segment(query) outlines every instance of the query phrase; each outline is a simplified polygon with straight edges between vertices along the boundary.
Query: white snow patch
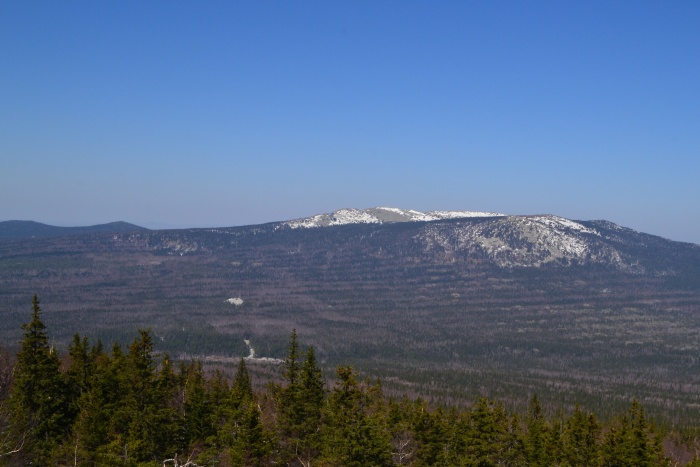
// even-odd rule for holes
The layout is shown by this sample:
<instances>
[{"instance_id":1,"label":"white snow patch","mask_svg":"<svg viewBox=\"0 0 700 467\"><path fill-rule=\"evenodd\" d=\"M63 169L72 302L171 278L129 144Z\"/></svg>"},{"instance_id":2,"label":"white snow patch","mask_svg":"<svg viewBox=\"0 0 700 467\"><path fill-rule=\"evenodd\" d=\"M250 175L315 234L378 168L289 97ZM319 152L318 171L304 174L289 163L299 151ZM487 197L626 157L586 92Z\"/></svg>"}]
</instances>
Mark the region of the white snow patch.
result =
<instances>
[{"instance_id":1,"label":"white snow patch","mask_svg":"<svg viewBox=\"0 0 700 467\"><path fill-rule=\"evenodd\" d=\"M244 339L244 341L246 345L249 349L249 356L244 358L250 359L254 359L255 357L255 351L252 347L250 343L250 340L246 339Z\"/></svg>"},{"instance_id":2,"label":"white snow patch","mask_svg":"<svg viewBox=\"0 0 700 467\"><path fill-rule=\"evenodd\" d=\"M400 214L405 214L407 211L400 209L401 208L385 207L378 207L375 209L379 209L397 213ZM416 211L408 211L409 212L418 212Z\"/></svg>"},{"instance_id":3,"label":"white snow patch","mask_svg":"<svg viewBox=\"0 0 700 467\"><path fill-rule=\"evenodd\" d=\"M244 339L244 341L249 350L249 355L243 359L247 360L252 360L264 362L277 363L282 363L284 360L268 357L257 357L254 348L253 348L249 339Z\"/></svg>"},{"instance_id":4,"label":"white snow patch","mask_svg":"<svg viewBox=\"0 0 700 467\"><path fill-rule=\"evenodd\" d=\"M530 217L534 220L555 229L560 229L564 228L579 231L579 232L588 233L600 236L600 233L577 222L557 216L548 215L546 216L536 216Z\"/></svg>"},{"instance_id":5,"label":"white snow patch","mask_svg":"<svg viewBox=\"0 0 700 467\"><path fill-rule=\"evenodd\" d=\"M390 207L377 207L366 209L344 208L329 214L320 214L305 218L287 221L282 223L292 228L309 228L353 224L377 224L399 222L414 222L475 217L499 217L504 215L499 213L472 211L437 211L423 212Z\"/></svg>"},{"instance_id":6,"label":"white snow patch","mask_svg":"<svg viewBox=\"0 0 700 467\"><path fill-rule=\"evenodd\" d=\"M468 218L473 217L498 217L505 216L505 214L492 212L468 211L430 211L425 214L432 216L436 219L434 220L445 219Z\"/></svg>"}]
</instances>

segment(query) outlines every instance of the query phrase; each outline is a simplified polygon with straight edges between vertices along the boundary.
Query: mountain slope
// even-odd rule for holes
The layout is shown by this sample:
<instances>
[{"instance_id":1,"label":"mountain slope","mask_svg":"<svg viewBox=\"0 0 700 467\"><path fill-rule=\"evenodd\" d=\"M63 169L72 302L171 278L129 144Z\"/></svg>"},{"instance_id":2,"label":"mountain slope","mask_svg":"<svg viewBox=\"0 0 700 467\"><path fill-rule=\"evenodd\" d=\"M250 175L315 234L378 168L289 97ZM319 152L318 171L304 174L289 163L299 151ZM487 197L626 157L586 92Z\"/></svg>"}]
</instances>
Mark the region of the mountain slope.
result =
<instances>
[{"instance_id":1,"label":"mountain slope","mask_svg":"<svg viewBox=\"0 0 700 467\"><path fill-rule=\"evenodd\" d=\"M252 226L209 229L160 230L0 240L0 339L8 345L18 340L33 292L39 293L52 338L63 347L76 331L107 343L131 341L135 328L152 328L160 351L182 356L235 358L249 355L247 340L260 357L282 358L290 330L295 327L304 343L313 344L326 367L348 362L382 377L386 388L402 393L420 387L433 397L456 398L489 395L513 402L526 401L532 393L565 403L575 400L604 410L634 394L655 414L672 419L699 417L700 373L700 247L641 233L604 221L573 221L549 215L474 217L389 222L377 222L301 228L280 222Z\"/></svg>"},{"instance_id":2,"label":"mountain slope","mask_svg":"<svg viewBox=\"0 0 700 467\"><path fill-rule=\"evenodd\" d=\"M511 216L481 220L477 222L459 221L448 223L432 223L425 226L417 237L427 250L449 256L466 255L485 258L501 267L539 267L545 265L571 266L578 265L596 265L616 268L621 271L640 274L672 274L683 269L688 261L696 265L700 247L696 245L672 241L620 227L607 221L574 221L551 215Z\"/></svg>"},{"instance_id":3,"label":"mountain slope","mask_svg":"<svg viewBox=\"0 0 700 467\"><path fill-rule=\"evenodd\" d=\"M575 221L552 215L509 216L490 213L465 211L424 213L390 208L373 208L368 210L346 209L307 218L248 227L155 231L148 237L147 244L160 254L211 254L255 237L259 241L303 243L311 238L336 239L339 243L325 246L332 256L335 250L354 250L356 255L372 254L372 249L380 249L383 256L391 255L428 264L445 262L489 264L501 268L522 268L592 266L612 268L626 273L656 275L673 275L699 268L700 246L669 240L628 229L607 221ZM369 234L353 234L368 230ZM299 231L294 236L289 231Z\"/></svg>"}]
</instances>

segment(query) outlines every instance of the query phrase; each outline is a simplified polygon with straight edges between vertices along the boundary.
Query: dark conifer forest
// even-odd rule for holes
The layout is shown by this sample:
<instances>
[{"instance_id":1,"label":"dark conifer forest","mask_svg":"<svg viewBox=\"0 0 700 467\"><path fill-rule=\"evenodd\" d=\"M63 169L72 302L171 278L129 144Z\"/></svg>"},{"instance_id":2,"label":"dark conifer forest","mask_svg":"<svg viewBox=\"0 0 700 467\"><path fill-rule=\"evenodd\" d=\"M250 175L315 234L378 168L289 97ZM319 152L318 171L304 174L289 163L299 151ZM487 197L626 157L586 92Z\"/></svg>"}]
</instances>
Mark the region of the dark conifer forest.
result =
<instances>
[{"instance_id":1,"label":"dark conifer forest","mask_svg":"<svg viewBox=\"0 0 700 467\"><path fill-rule=\"evenodd\" d=\"M15 356L5 350L0 361L0 464L12 466L38 465L77 466L387 466L391 465L508 466L623 466L700 465L700 426L673 429L655 424L640 403L632 399L625 410L604 419L579 404L572 411L546 410L535 393L524 412L509 411L500 401L482 397L457 406L431 404L422 399L387 395L378 379L367 378L348 365L338 366L334 375L323 375L312 346L306 347L292 330L283 362L275 366L277 374L268 381L254 381L248 366L259 363L241 358L232 376L218 368L207 368L200 361L178 362L159 352L150 330L138 330L128 348L115 344L109 348L77 333L64 354L54 348L35 294L29 319L22 327L22 337Z\"/></svg>"}]
</instances>

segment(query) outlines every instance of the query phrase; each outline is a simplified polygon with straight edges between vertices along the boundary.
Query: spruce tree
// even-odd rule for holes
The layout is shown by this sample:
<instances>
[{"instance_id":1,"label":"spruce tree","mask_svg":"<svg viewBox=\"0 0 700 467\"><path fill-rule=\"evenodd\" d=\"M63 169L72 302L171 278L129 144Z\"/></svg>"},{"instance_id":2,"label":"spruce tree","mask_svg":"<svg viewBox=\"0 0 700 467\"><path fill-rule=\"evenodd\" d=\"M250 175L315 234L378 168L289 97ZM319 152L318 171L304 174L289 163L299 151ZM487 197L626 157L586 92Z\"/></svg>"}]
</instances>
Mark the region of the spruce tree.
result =
<instances>
[{"instance_id":1,"label":"spruce tree","mask_svg":"<svg viewBox=\"0 0 700 467\"><path fill-rule=\"evenodd\" d=\"M632 466L627 457L627 440L629 436L629 421L626 414L622 416L614 419L606 431L601 448L601 459L604 466Z\"/></svg>"},{"instance_id":2,"label":"spruce tree","mask_svg":"<svg viewBox=\"0 0 700 467\"><path fill-rule=\"evenodd\" d=\"M550 443L550 436L548 424L545 418L537 395L533 395L528 408L528 412L526 420L527 432L525 438L525 451L529 465L545 467L549 466L550 458L548 450Z\"/></svg>"},{"instance_id":3,"label":"spruce tree","mask_svg":"<svg viewBox=\"0 0 700 467\"><path fill-rule=\"evenodd\" d=\"M105 448L106 459L121 459L125 462L141 462L161 458L172 450L170 435L172 426L170 420L171 413L167 408L167 401L164 382L160 380L156 368L153 339L149 330L139 330L139 336L130 344L128 354L123 354L117 344L113 350L113 370L120 392L114 395L117 400L117 405L110 404L111 411L109 415L111 423L110 443Z\"/></svg>"},{"instance_id":4,"label":"spruce tree","mask_svg":"<svg viewBox=\"0 0 700 467\"><path fill-rule=\"evenodd\" d=\"M292 329L287 354L283 363L283 385L275 389L278 413L278 431L280 454L280 462L285 463L293 462L297 456L298 442L303 421L303 401L301 397L301 358L296 329Z\"/></svg>"},{"instance_id":5,"label":"spruce tree","mask_svg":"<svg viewBox=\"0 0 700 467\"><path fill-rule=\"evenodd\" d=\"M423 402L416 416L414 427L415 438L417 443L416 462L417 466L425 466L436 465L445 461L449 461L454 459L444 459L445 453L450 442L451 436L449 428L445 422L443 411L439 408L432 412L428 410L427 405Z\"/></svg>"},{"instance_id":6,"label":"spruce tree","mask_svg":"<svg viewBox=\"0 0 700 467\"><path fill-rule=\"evenodd\" d=\"M160 371L156 371L155 390L153 398L154 421L160 427L153 437L155 447L154 452L168 453L173 452L182 452L189 447L185 434L185 413L183 391L185 391L185 381L182 373L176 375L169 355L165 353L160 365Z\"/></svg>"},{"instance_id":7,"label":"spruce tree","mask_svg":"<svg viewBox=\"0 0 700 467\"><path fill-rule=\"evenodd\" d=\"M524 437L522 433L522 429L520 419L517 414L513 414L510 418L508 426L508 430L505 439L504 452L503 450L504 465L511 466L518 466L526 464L526 457Z\"/></svg>"},{"instance_id":8,"label":"spruce tree","mask_svg":"<svg viewBox=\"0 0 700 467\"><path fill-rule=\"evenodd\" d=\"M117 407L119 407L124 386L120 384L113 362L109 355L102 350L101 342L90 350L90 359L93 367L88 392L83 394L79 400L79 412L73 428L74 446L74 453L89 465L104 465L105 446L109 443L112 426L119 426L112 418Z\"/></svg>"},{"instance_id":9,"label":"spruce tree","mask_svg":"<svg viewBox=\"0 0 700 467\"><path fill-rule=\"evenodd\" d=\"M284 361L283 379L284 385L276 388L275 392L279 417L278 428L280 455L280 462L287 463L298 461L308 462L319 454L320 446L319 433L322 407L325 396L324 382L322 372L316 361L314 348L310 347L305 353L300 350L296 330L292 330L290 338L287 355Z\"/></svg>"},{"instance_id":10,"label":"spruce tree","mask_svg":"<svg viewBox=\"0 0 700 467\"><path fill-rule=\"evenodd\" d=\"M283 377L290 387L296 387L299 378L300 364L300 353L296 329L293 329L291 333L290 340L288 346L288 351L283 363L284 367Z\"/></svg>"},{"instance_id":11,"label":"spruce tree","mask_svg":"<svg viewBox=\"0 0 700 467\"><path fill-rule=\"evenodd\" d=\"M52 450L58 446L67 432L71 423L66 391L59 369L60 362L56 352L50 347L46 327L42 319L39 299L35 293L32 302L32 312L30 321L22 326L23 336L20 344L11 395L11 405L13 413L13 428L14 436L25 440L19 455L38 463L47 463Z\"/></svg>"},{"instance_id":12,"label":"spruce tree","mask_svg":"<svg viewBox=\"0 0 700 467\"><path fill-rule=\"evenodd\" d=\"M280 426L283 437L295 437L298 431L301 420L299 393L300 393L300 353L296 330L297 329L293 329L291 334L286 357L283 364L284 369L283 372L284 385L279 392L279 398Z\"/></svg>"},{"instance_id":13,"label":"spruce tree","mask_svg":"<svg viewBox=\"0 0 700 467\"><path fill-rule=\"evenodd\" d=\"M323 426L323 460L331 465L341 465L350 467L391 465L391 449L383 406L383 399L380 388L367 383L360 383L354 370L349 367L338 367L337 372L337 381L325 407L324 415L327 423Z\"/></svg>"},{"instance_id":14,"label":"spruce tree","mask_svg":"<svg viewBox=\"0 0 700 467\"><path fill-rule=\"evenodd\" d=\"M252 466L261 465L263 458L270 452L270 445L269 438L262 425L260 409L254 395L249 374L244 359L240 359L235 379L230 392L224 403L224 409L222 415L222 423L218 431L218 443L226 454L226 458L234 465Z\"/></svg>"},{"instance_id":15,"label":"spruce tree","mask_svg":"<svg viewBox=\"0 0 700 467\"><path fill-rule=\"evenodd\" d=\"M240 360L232 387L230 396L234 407L236 410L245 400L253 399L253 393L251 381L244 358Z\"/></svg>"},{"instance_id":16,"label":"spruce tree","mask_svg":"<svg viewBox=\"0 0 700 467\"><path fill-rule=\"evenodd\" d=\"M193 362L186 369L184 385L184 414L185 442L188 448L193 443L199 440L204 440L214 434L211 423L211 417L212 409L206 389L206 381L201 361Z\"/></svg>"},{"instance_id":17,"label":"spruce tree","mask_svg":"<svg viewBox=\"0 0 700 467\"><path fill-rule=\"evenodd\" d=\"M642 467L659 465L664 461L663 452L659 438L655 431L653 425L648 421L645 415L644 407L635 399L632 403L628 413L630 421L630 428L626 442L627 446L626 450L628 459L635 465Z\"/></svg>"},{"instance_id":18,"label":"spruce tree","mask_svg":"<svg viewBox=\"0 0 700 467\"><path fill-rule=\"evenodd\" d=\"M570 465L583 465L595 467L600 464L599 453L599 443L600 429L594 415L592 414L586 415L581 409L579 405L576 405L574 412L567 421L563 439L563 447L564 457Z\"/></svg>"},{"instance_id":19,"label":"spruce tree","mask_svg":"<svg viewBox=\"0 0 700 467\"><path fill-rule=\"evenodd\" d=\"M293 398L297 404L298 417L299 423L297 427L296 438L292 440L297 457L309 462L318 455L321 447L319 433L321 421L321 411L323 406L325 395L324 382L321 369L317 365L313 345L306 351L306 357L300 371L300 379L297 397Z\"/></svg>"},{"instance_id":20,"label":"spruce tree","mask_svg":"<svg viewBox=\"0 0 700 467\"><path fill-rule=\"evenodd\" d=\"M94 362L91 356L88 338L85 336L81 337L79 334L75 334L71 343L68 347L68 352L70 360L69 366L64 376L66 381L67 393L69 400L69 408L71 416L75 416L79 411L80 400L88 393L90 386L94 370Z\"/></svg>"},{"instance_id":21,"label":"spruce tree","mask_svg":"<svg viewBox=\"0 0 700 467\"><path fill-rule=\"evenodd\" d=\"M508 428L508 421L505 411L501 405L490 401L486 397L481 397L469 413L467 429L464 442L466 449L468 464L483 466L501 465L503 460L507 445L506 440Z\"/></svg>"},{"instance_id":22,"label":"spruce tree","mask_svg":"<svg viewBox=\"0 0 700 467\"><path fill-rule=\"evenodd\" d=\"M416 442L414 434L412 430L412 422L415 418L415 409L416 405L405 396L399 402L390 398L387 416L387 420L391 438L392 456L392 460L395 465L410 465L415 458Z\"/></svg>"}]
</instances>

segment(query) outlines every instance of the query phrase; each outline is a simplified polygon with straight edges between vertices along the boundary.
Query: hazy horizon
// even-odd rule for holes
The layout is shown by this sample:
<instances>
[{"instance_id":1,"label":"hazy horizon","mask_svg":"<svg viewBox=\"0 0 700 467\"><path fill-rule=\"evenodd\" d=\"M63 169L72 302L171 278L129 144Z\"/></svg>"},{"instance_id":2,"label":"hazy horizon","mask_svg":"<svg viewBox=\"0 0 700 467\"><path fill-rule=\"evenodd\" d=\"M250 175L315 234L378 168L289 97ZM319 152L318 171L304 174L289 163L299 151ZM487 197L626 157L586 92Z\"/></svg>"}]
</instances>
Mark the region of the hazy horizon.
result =
<instances>
[{"instance_id":1,"label":"hazy horizon","mask_svg":"<svg viewBox=\"0 0 700 467\"><path fill-rule=\"evenodd\" d=\"M85 227L116 222L125 222L152 230L168 230L210 228L235 227L264 224L266 223L287 221L301 218L310 217L317 214L330 214L328 213L315 213L295 218L267 220L260 222L249 224L211 225L166 224L166 223L144 221L140 223L122 219L94 224L62 222L54 223L44 222L31 219L0 219L0 222L9 221L31 221L58 227ZM502 213L505 215L531 215L552 214L550 213L536 213L518 214ZM672 238L665 237L669 240L700 244L700 243ZM611 221L608 219L571 219L579 221L606 220ZM643 233L654 235L661 236L653 232L640 231ZM622 225L622 227L634 228L630 226Z\"/></svg>"}]
</instances>

